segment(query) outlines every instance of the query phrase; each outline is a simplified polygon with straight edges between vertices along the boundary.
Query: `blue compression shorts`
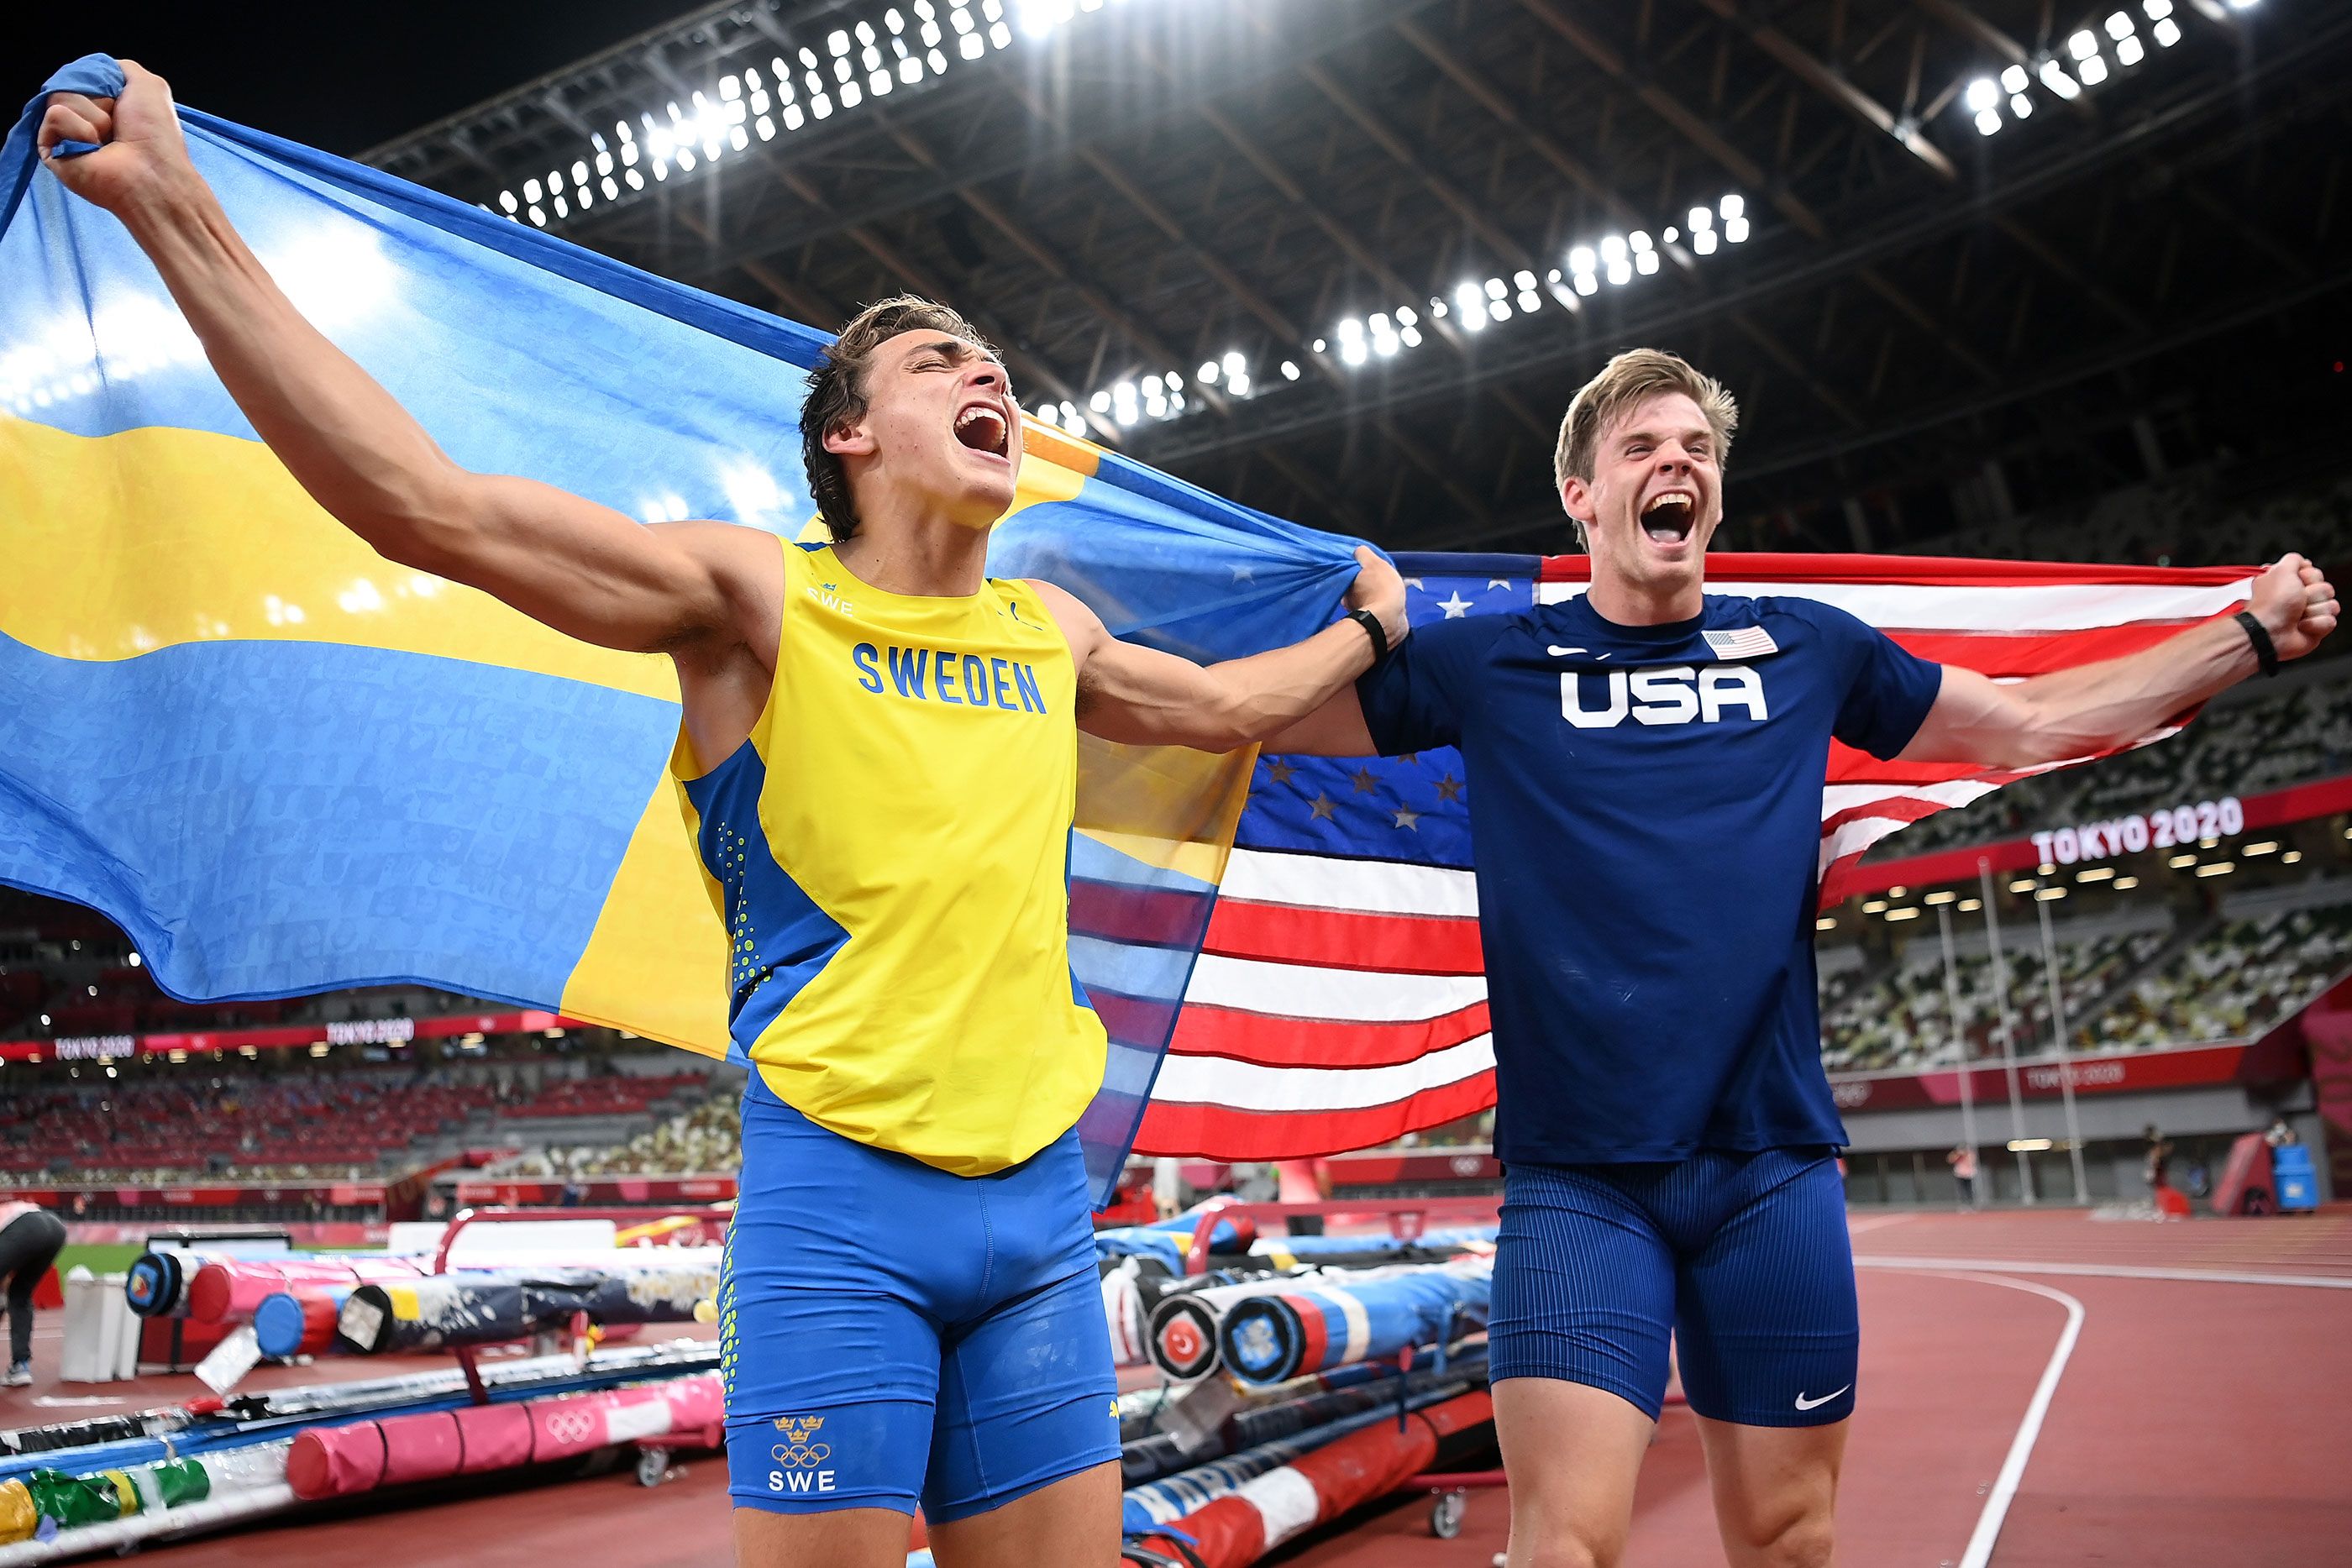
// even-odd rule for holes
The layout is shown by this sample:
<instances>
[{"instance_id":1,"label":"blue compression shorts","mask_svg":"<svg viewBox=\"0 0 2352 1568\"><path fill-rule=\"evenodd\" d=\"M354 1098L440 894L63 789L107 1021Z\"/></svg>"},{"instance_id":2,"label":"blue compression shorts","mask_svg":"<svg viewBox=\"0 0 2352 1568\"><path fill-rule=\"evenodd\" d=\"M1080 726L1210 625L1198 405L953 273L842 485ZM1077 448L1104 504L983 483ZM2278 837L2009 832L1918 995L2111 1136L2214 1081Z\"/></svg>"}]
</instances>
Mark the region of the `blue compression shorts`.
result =
<instances>
[{"instance_id":1,"label":"blue compression shorts","mask_svg":"<svg viewBox=\"0 0 2352 1568\"><path fill-rule=\"evenodd\" d=\"M1801 1147L1750 1153L1705 1150L1679 1162L1567 1166L1513 1164L1507 1167L1492 1291L1490 1376L1556 1378L1611 1391L1656 1418L1668 1380L1670 1334L1691 1409L1712 1419L1759 1427L1809 1427L1842 1421L1853 1410L1859 1334L1855 1288L1842 1184L1829 1151Z\"/></svg>"},{"instance_id":2,"label":"blue compression shorts","mask_svg":"<svg viewBox=\"0 0 2352 1568\"><path fill-rule=\"evenodd\" d=\"M1119 1455L1115 1374L1095 1260L1089 1197L1075 1131L1021 1165L986 1177L963 1178L830 1133L783 1103L754 1071L743 1099L740 1195L730 1231L719 1301L731 1499L737 1505L794 1512L877 1506L947 1521L981 1513Z\"/></svg>"}]
</instances>

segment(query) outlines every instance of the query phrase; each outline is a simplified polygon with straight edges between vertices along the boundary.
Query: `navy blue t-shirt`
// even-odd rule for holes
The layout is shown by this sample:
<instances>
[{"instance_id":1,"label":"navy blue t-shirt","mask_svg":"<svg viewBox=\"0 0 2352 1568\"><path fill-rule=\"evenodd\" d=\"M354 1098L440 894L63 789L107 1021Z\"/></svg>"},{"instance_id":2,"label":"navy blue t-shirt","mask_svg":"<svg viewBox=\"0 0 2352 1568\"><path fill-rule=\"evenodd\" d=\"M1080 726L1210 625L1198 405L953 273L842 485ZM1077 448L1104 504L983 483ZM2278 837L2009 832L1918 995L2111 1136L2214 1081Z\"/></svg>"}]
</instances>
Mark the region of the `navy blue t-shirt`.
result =
<instances>
[{"instance_id":1,"label":"navy blue t-shirt","mask_svg":"<svg viewBox=\"0 0 2352 1568\"><path fill-rule=\"evenodd\" d=\"M1506 1161L1592 1163L1679 1159L1702 1147L1738 1150L1846 1143L1820 1059L1813 939L1823 790L1831 737L1885 758L1908 745L1938 694L1942 672L1845 612L1807 599L1707 596L1696 620L1634 627L1606 621L1580 596L1556 604L1422 626L1357 686L1371 737L1383 756L1458 746L1464 757L1497 1077L1496 1155Z\"/></svg>"}]
</instances>

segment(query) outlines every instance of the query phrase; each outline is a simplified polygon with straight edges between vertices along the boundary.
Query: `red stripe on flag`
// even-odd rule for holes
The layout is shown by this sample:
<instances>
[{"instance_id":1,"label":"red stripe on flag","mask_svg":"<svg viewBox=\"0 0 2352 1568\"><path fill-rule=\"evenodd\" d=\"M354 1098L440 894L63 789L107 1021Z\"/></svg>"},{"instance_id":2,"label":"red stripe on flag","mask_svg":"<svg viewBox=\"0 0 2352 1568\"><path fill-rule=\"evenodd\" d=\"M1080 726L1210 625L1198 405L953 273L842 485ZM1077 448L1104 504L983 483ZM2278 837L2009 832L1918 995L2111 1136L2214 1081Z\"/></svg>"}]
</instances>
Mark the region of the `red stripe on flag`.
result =
<instances>
[{"instance_id":1,"label":"red stripe on flag","mask_svg":"<svg viewBox=\"0 0 2352 1568\"><path fill-rule=\"evenodd\" d=\"M1365 970L1453 976L1483 974L1483 957L1476 918L1402 915L1301 906L1226 898L1218 902L1202 951L1220 956Z\"/></svg>"},{"instance_id":2,"label":"red stripe on flag","mask_svg":"<svg viewBox=\"0 0 2352 1568\"><path fill-rule=\"evenodd\" d=\"M1958 664L1997 677L2034 675L2133 653L2168 640L2200 622L2193 620L2164 620L2073 632L2033 633L1891 631L1892 639L1915 655L1933 663Z\"/></svg>"},{"instance_id":3,"label":"red stripe on flag","mask_svg":"<svg viewBox=\"0 0 2352 1568\"><path fill-rule=\"evenodd\" d=\"M1494 1074L1490 1070L1386 1105L1328 1112L1253 1112L1215 1105L1151 1102L1147 1107L1135 1145L1137 1154L1183 1155L1223 1161L1304 1158L1368 1148L1485 1110L1495 1103Z\"/></svg>"},{"instance_id":4,"label":"red stripe on flag","mask_svg":"<svg viewBox=\"0 0 2352 1568\"><path fill-rule=\"evenodd\" d=\"M1271 1067L1369 1068L1407 1063L1486 1034L1491 1027L1487 1004L1482 1001L1431 1019L1385 1023L1291 1018L1276 1019L1259 1012L1193 1002L1182 1007L1170 1046L1171 1054L1219 1057Z\"/></svg>"}]
</instances>

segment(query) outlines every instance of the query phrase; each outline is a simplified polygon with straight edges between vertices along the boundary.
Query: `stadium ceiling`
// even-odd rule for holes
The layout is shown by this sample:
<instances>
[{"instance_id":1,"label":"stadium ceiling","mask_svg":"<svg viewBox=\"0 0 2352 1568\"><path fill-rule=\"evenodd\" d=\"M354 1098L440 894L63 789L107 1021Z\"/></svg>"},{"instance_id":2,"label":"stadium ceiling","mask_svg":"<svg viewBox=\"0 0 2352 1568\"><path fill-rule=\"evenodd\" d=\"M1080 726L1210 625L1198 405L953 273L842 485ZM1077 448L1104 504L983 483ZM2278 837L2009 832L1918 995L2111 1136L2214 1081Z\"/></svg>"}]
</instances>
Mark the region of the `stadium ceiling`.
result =
<instances>
[{"instance_id":1,"label":"stadium ceiling","mask_svg":"<svg viewBox=\"0 0 2352 1568\"><path fill-rule=\"evenodd\" d=\"M2085 494L2220 451L2308 446L2310 424L2311 361L2344 356L2343 162L2352 141L2352 5L2322 0L758 0L703 9L368 153L370 162L649 269L828 328L870 299L909 289L954 302L1003 348L1025 406L1265 511L1410 548L1563 548L1549 455L1567 397L1612 351L1641 342L1676 350L1727 381L1743 403L1725 543L1751 548L1896 546L2016 505Z\"/></svg>"}]
</instances>

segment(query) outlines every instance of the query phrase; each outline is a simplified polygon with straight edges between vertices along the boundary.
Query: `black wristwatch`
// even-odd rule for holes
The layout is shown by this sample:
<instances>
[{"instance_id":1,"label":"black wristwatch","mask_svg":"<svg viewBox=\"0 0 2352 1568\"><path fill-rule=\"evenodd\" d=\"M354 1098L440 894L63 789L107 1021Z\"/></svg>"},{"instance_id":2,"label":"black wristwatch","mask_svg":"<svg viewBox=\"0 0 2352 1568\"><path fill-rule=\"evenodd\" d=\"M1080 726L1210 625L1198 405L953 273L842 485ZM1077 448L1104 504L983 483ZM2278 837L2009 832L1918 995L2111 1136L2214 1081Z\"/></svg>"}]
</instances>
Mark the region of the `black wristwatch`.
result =
<instances>
[{"instance_id":1,"label":"black wristwatch","mask_svg":"<svg viewBox=\"0 0 2352 1568\"><path fill-rule=\"evenodd\" d=\"M2241 611L2234 618L2245 631L2258 661L2261 673L2266 676L2276 676L2280 669L2280 663L2274 644L2265 627L2250 611Z\"/></svg>"},{"instance_id":2,"label":"black wristwatch","mask_svg":"<svg viewBox=\"0 0 2352 1568\"><path fill-rule=\"evenodd\" d=\"M1375 664L1384 660L1390 652L1389 641L1384 628L1378 616L1369 610L1360 608L1349 612L1347 617L1364 627L1372 643Z\"/></svg>"}]
</instances>

